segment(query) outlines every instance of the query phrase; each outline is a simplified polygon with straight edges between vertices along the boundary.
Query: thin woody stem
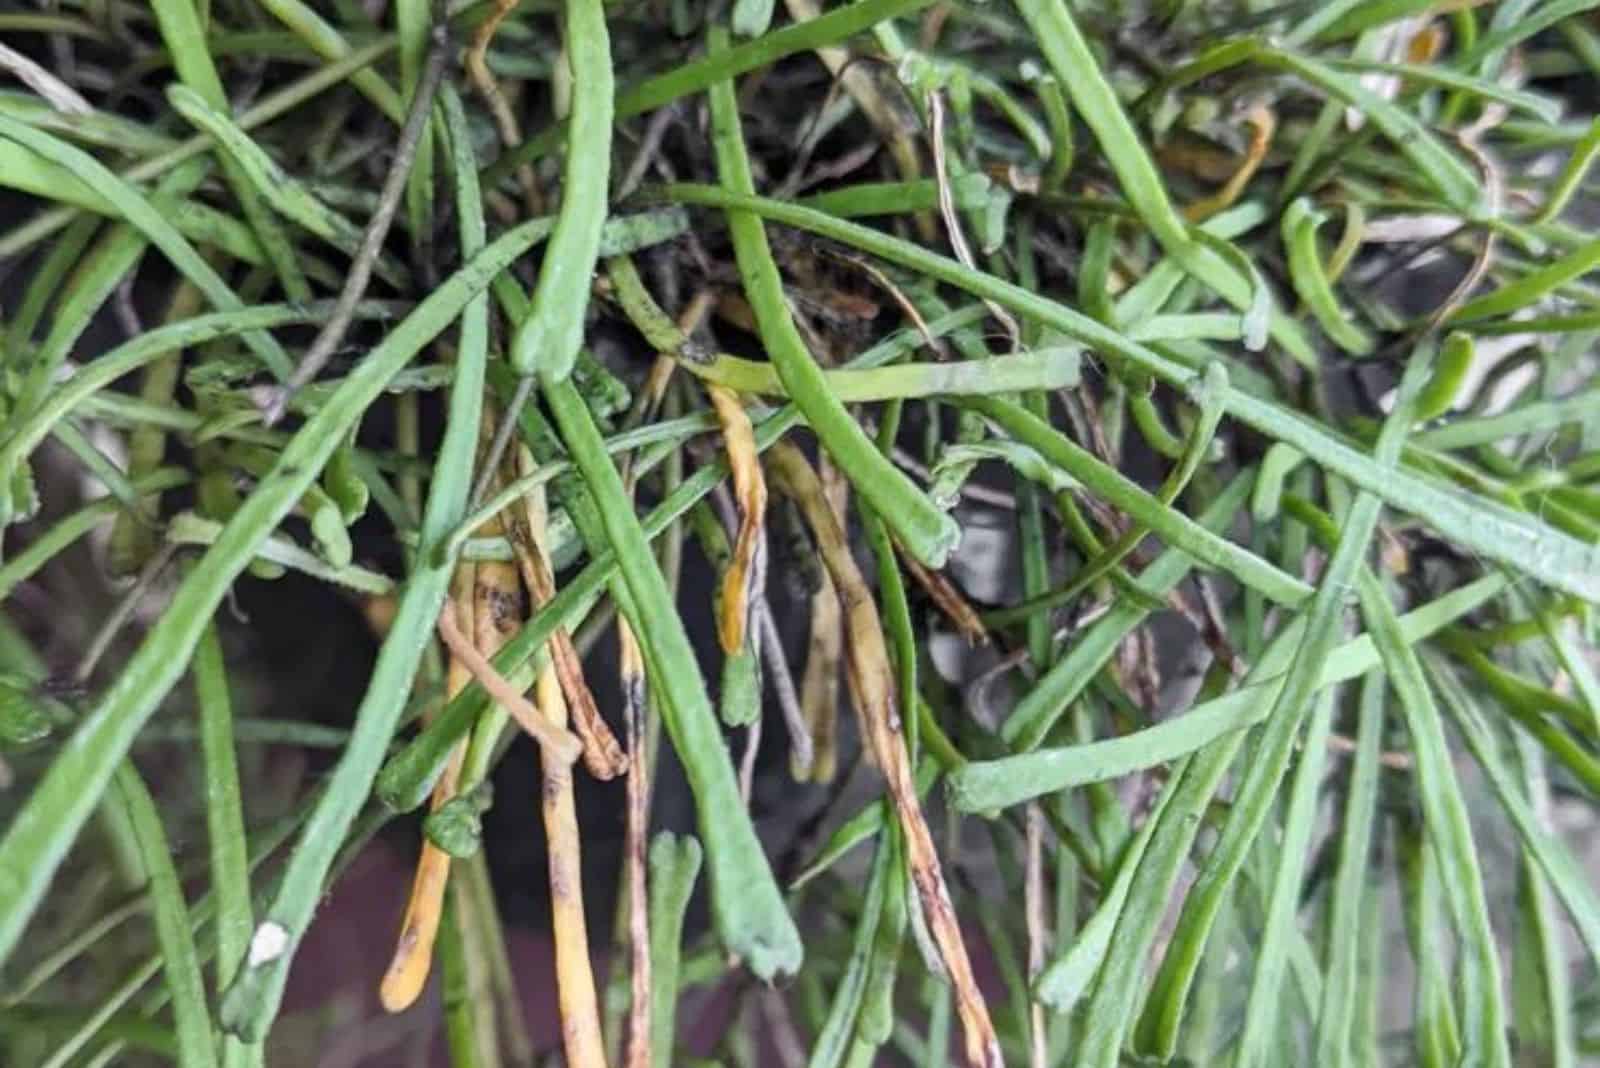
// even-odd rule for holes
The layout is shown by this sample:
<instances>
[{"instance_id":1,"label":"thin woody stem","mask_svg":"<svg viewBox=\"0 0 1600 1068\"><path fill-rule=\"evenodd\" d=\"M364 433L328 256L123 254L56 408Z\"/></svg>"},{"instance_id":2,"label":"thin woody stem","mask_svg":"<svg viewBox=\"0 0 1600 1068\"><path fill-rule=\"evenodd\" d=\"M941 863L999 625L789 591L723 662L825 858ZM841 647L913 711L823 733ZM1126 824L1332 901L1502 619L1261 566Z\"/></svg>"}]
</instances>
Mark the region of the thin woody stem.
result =
<instances>
[{"instance_id":1,"label":"thin woody stem","mask_svg":"<svg viewBox=\"0 0 1600 1068\"><path fill-rule=\"evenodd\" d=\"M441 25L437 30L397 145L395 156L332 314L284 385L272 391L263 411L263 421L270 426L281 419L295 393L313 379L329 361L347 333L358 304L366 290L399 205L442 75L449 49L448 36Z\"/></svg>"}]
</instances>

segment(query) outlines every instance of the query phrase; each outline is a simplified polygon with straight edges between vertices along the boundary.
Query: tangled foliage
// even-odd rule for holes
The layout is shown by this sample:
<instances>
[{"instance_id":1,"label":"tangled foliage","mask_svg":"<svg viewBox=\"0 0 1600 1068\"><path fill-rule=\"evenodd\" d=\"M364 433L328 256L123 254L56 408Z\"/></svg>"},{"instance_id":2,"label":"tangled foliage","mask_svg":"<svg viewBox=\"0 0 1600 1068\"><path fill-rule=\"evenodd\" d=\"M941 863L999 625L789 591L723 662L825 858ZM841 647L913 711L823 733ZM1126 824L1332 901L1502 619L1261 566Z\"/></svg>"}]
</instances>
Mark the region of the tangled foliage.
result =
<instances>
[{"instance_id":1,"label":"tangled foliage","mask_svg":"<svg viewBox=\"0 0 1600 1068\"><path fill-rule=\"evenodd\" d=\"M286 1057L285 984L318 935L312 915L377 827L423 809L417 864L389 965L369 969L385 1011L441 1011L453 1065L530 1064L543 1046L574 1064L904 1064L1565 1065L1600 1054L1600 898L1581 858L1600 782L1594 604L1600 601L1600 300L1589 171L1599 148L1600 33L1586 0L1066 3L1062 0L773 2L114 0L0 12L0 183L7 195L0 442L0 1062L59 1066L151 1061L246 1068ZM379 643L359 701L332 725L289 719L239 645L230 594L317 582L363 608ZM537 746L560 1034L529 1035L484 859L491 773ZM626 835L614 918L596 909L583 779L618 780ZM661 831L653 779L679 764L692 799L693 833ZM275 758L321 747L337 758L267 802ZM808 814L790 842L756 832L762 796ZM710 988L733 1004L716 1029L678 1019ZM438 1009L411 1008L437 971Z\"/></svg>"}]
</instances>

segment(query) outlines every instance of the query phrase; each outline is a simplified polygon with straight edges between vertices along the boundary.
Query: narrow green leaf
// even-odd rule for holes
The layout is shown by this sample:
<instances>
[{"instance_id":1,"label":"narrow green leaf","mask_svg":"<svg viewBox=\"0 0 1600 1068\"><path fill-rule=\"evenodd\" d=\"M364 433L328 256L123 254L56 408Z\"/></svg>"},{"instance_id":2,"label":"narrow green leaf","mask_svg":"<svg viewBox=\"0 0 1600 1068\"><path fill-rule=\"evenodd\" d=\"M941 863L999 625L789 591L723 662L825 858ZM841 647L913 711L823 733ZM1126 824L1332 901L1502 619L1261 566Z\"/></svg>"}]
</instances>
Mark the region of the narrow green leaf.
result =
<instances>
[{"instance_id":1,"label":"narrow green leaf","mask_svg":"<svg viewBox=\"0 0 1600 1068\"><path fill-rule=\"evenodd\" d=\"M570 374L583 340L585 314L607 209L614 102L614 80L604 8L601 0L565 0L563 24L567 59L574 82L561 205L532 298L532 312L520 322L510 346L510 360L520 375L538 374L560 382Z\"/></svg>"},{"instance_id":2,"label":"narrow green leaf","mask_svg":"<svg viewBox=\"0 0 1600 1068\"><path fill-rule=\"evenodd\" d=\"M683 927L692 892L701 864L701 847L695 838L662 831L652 839L649 856L649 915L651 974L656 994L651 1003L651 1038L652 1064L672 1064Z\"/></svg>"},{"instance_id":3,"label":"narrow green leaf","mask_svg":"<svg viewBox=\"0 0 1600 1068\"><path fill-rule=\"evenodd\" d=\"M958 526L870 443L869 438L827 386L825 379L795 326L784 295L783 284L760 218L748 211L728 211L728 223L744 288L753 308L764 345L781 381L826 449L857 490L893 528L901 543L926 566L941 568L961 536ZM736 194L753 195L754 183L740 128L732 81L718 82L710 91L714 144L722 183ZM726 34L712 33L712 54L727 50Z\"/></svg>"},{"instance_id":4,"label":"narrow green leaf","mask_svg":"<svg viewBox=\"0 0 1600 1068\"><path fill-rule=\"evenodd\" d=\"M144 196L88 154L56 138L0 114L0 135L21 145L54 164L64 168L111 202L121 216L165 254L174 267L195 285L219 311L236 311L244 306L237 294ZM253 332L245 335L246 344L276 376L287 377L291 366L288 355L268 334Z\"/></svg>"},{"instance_id":5,"label":"narrow green leaf","mask_svg":"<svg viewBox=\"0 0 1600 1068\"><path fill-rule=\"evenodd\" d=\"M1567 911L1594 964L1600 965L1600 895L1565 841L1549 829L1547 821L1540 818L1503 753L1502 746L1474 696L1451 671L1433 657L1426 664L1435 692L1439 695L1467 743L1467 747L1484 772L1495 795L1523 846Z\"/></svg>"},{"instance_id":6,"label":"narrow green leaf","mask_svg":"<svg viewBox=\"0 0 1600 1068\"><path fill-rule=\"evenodd\" d=\"M1076 698L1108 662L1123 639L1146 619L1151 609L1130 599L1117 599L1105 617L1092 624L1088 631L1078 636L1064 657L1055 663L1020 700L1000 729L1002 738L1016 751L1035 750ZM1140 577L1138 586L1156 604L1189 575L1194 558L1173 547L1156 558ZM1235 476L1198 517L1199 524L1209 530L1218 531L1238 512L1252 484L1248 470Z\"/></svg>"},{"instance_id":7,"label":"narrow green leaf","mask_svg":"<svg viewBox=\"0 0 1600 1068\"><path fill-rule=\"evenodd\" d=\"M1452 58L1456 66L1469 69L1477 65L1485 58L1529 38L1562 21L1587 12L1600 5L1594 0L1550 0L1484 35L1465 54Z\"/></svg>"},{"instance_id":8,"label":"narrow green leaf","mask_svg":"<svg viewBox=\"0 0 1600 1068\"><path fill-rule=\"evenodd\" d=\"M842 857L861 844L878 836L885 826L885 819L890 806L885 798L867 804L839 826L817 852L816 858L795 876L789 887L791 892L798 890L828 870ZM919 798L924 796L939 775L939 765L930 759L923 759L917 766L915 782Z\"/></svg>"},{"instance_id":9,"label":"narrow green leaf","mask_svg":"<svg viewBox=\"0 0 1600 1068\"><path fill-rule=\"evenodd\" d=\"M47 307L60 296L64 281L75 267L99 228L101 221L92 217L79 218L51 247L49 251L34 267L21 299L9 309L5 338L9 359L20 361L32 346L34 333ZM20 154L32 155L19 147L15 150Z\"/></svg>"},{"instance_id":10,"label":"narrow green leaf","mask_svg":"<svg viewBox=\"0 0 1600 1068\"><path fill-rule=\"evenodd\" d=\"M158 936L167 988L171 992L178 1043L178 1063L181 1068L212 1068L218 1063L199 960L191 933L191 918L155 803L133 765L124 761L116 771L117 798L124 810L150 886L151 908Z\"/></svg>"},{"instance_id":11,"label":"narrow green leaf","mask_svg":"<svg viewBox=\"0 0 1600 1068\"><path fill-rule=\"evenodd\" d=\"M1075 347L1050 347L977 361L938 363L903 363L876 369L823 371L823 381L828 389L842 404L945 395L990 395L1040 389L1074 388L1080 380L1081 350ZM697 376L742 392L779 396L789 396L774 364L719 354L707 364L684 363L684 368Z\"/></svg>"},{"instance_id":12,"label":"narrow green leaf","mask_svg":"<svg viewBox=\"0 0 1600 1068\"><path fill-rule=\"evenodd\" d=\"M1512 986L1513 1020L1518 1038L1519 1054L1522 1050L1554 1068L1576 1068L1578 1061L1567 948L1549 882L1531 853L1525 848L1520 858L1518 886L1519 920L1513 952ZM1550 798L1541 755L1528 739L1518 738L1515 746L1520 757L1522 786L1539 819L1540 829L1548 831Z\"/></svg>"},{"instance_id":13,"label":"narrow green leaf","mask_svg":"<svg viewBox=\"0 0 1600 1068\"><path fill-rule=\"evenodd\" d=\"M235 749L234 718L221 642L214 624L203 635L194 654L193 675L200 716L200 740L205 770L206 810L212 891L216 899L216 982L219 995L232 980L245 954L254 924L249 879L247 841ZM230 1035L223 1040L222 1063L225 1068L263 1064L263 1047L245 1045Z\"/></svg>"},{"instance_id":14,"label":"narrow green leaf","mask_svg":"<svg viewBox=\"0 0 1600 1068\"><path fill-rule=\"evenodd\" d=\"M216 140L236 163L243 174L276 212L343 251L353 255L362 243L362 230L325 203L299 181L287 173L245 132L226 115L217 111L196 93L183 86L174 85L168 88L166 96L175 110L192 124ZM380 259L379 274L390 279L403 278L404 272L388 261Z\"/></svg>"},{"instance_id":15,"label":"narrow green leaf","mask_svg":"<svg viewBox=\"0 0 1600 1068\"><path fill-rule=\"evenodd\" d=\"M1306 600L1311 590L1303 583L1242 548L1218 536L1180 512L1172 510L1116 470L1043 421L1014 404L994 398L971 397L963 402L987 416L1004 430L1077 479L1091 492L1128 513L1135 521L1201 562L1221 570L1280 604L1297 605Z\"/></svg>"},{"instance_id":16,"label":"narrow green leaf","mask_svg":"<svg viewBox=\"0 0 1600 1068\"><path fill-rule=\"evenodd\" d=\"M880 846L891 853L883 894L883 903L868 963L855 1032L856 1041L875 1050L891 1040L896 1020L894 994L910 909L916 906L904 855L903 841L898 824L890 824Z\"/></svg>"},{"instance_id":17,"label":"narrow green leaf","mask_svg":"<svg viewBox=\"0 0 1600 1068\"><path fill-rule=\"evenodd\" d=\"M1528 272L1492 291L1463 304L1450 314L1451 323L1470 323L1476 320L1507 316L1548 296L1564 285L1579 278L1600 267L1600 239L1584 244L1544 267Z\"/></svg>"},{"instance_id":18,"label":"narrow green leaf","mask_svg":"<svg viewBox=\"0 0 1600 1068\"><path fill-rule=\"evenodd\" d=\"M1588 421L1600 414L1600 388L1591 387L1559 399L1532 401L1493 415L1456 419L1436 428L1417 433L1416 444L1429 448L1451 450L1489 444L1524 434L1551 431L1565 424Z\"/></svg>"},{"instance_id":19,"label":"narrow green leaf","mask_svg":"<svg viewBox=\"0 0 1600 1068\"><path fill-rule=\"evenodd\" d=\"M1265 47L1258 56L1262 62L1288 71L1364 114L1408 157L1419 175L1427 180L1452 208L1469 213L1478 207L1481 197L1479 178L1461 160L1444 148L1436 136L1413 115L1363 86L1359 79L1340 73L1321 61L1302 54Z\"/></svg>"},{"instance_id":20,"label":"narrow green leaf","mask_svg":"<svg viewBox=\"0 0 1600 1068\"><path fill-rule=\"evenodd\" d=\"M1346 352L1357 356L1369 354L1374 346L1371 338L1349 320L1339 306L1323 267L1315 235L1326 216L1313 210L1307 198L1298 198L1285 210L1282 221L1282 239L1288 252L1291 278L1298 294L1314 314L1325 333Z\"/></svg>"},{"instance_id":21,"label":"narrow green leaf","mask_svg":"<svg viewBox=\"0 0 1600 1068\"><path fill-rule=\"evenodd\" d=\"M201 18L189 0L152 0L151 6L164 42L183 85L170 87L190 95L202 107L227 108L227 98L206 43ZM266 257L278 275L286 296L293 301L309 301L312 292L289 240L262 200L268 191L248 173L236 157L224 152L219 158L225 178Z\"/></svg>"},{"instance_id":22,"label":"narrow green leaf","mask_svg":"<svg viewBox=\"0 0 1600 1068\"><path fill-rule=\"evenodd\" d=\"M1124 1038L1135 1017L1138 998L1145 981L1149 951L1168 912L1173 886L1186 861L1212 798L1237 753L1243 734L1235 731L1203 749L1185 763L1172 799L1159 815L1116 924L1082 1016L1084 1024L1074 1063L1087 1068L1116 1068L1121 1062Z\"/></svg>"},{"instance_id":23,"label":"narrow green leaf","mask_svg":"<svg viewBox=\"0 0 1600 1068\"><path fill-rule=\"evenodd\" d=\"M1401 826L1398 852L1406 925L1417 975L1412 990L1413 1018L1413 1042L1418 1063L1424 1068L1452 1068L1462 1061L1460 1024L1455 1006L1451 1000L1447 961L1450 948L1445 930L1446 902L1439 883L1439 863L1421 827Z\"/></svg>"},{"instance_id":24,"label":"narrow green leaf","mask_svg":"<svg viewBox=\"0 0 1600 1068\"><path fill-rule=\"evenodd\" d=\"M1534 219L1535 223L1549 223L1560 216L1583 181L1597 154L1600 154L1600 119L1596 119L1578 142L1573 146L1571 154L1560 175Z\"/></svg>"},{"instance_id":25,"label":"narrow green leaf","mask_svg":"<svg viewBox=\"0 0 1600 1068\"><path fill-rule=\"evenodd\" d=\"M1330 897L1324 970L1324 997L1318 1009L1315 1063L1332 1068L1350 1068L1363 1063L1354 1042L1360 982L1359 940L1349 934L1360 930L1373 881L1369 875L1374 825L1377 815L1380 752L1383 740L1386 682L1381 672L1370 669L1362 679L1354 756L1341 817L1338 861Z\"/></svg>"},{"instance_id":26,"label":"narrow green leaf","mask_svg":"<svg viewBox=\"0 0 1600 1068\"><path fill-rule=\"evenodd\" d=\"M1327 64L1337 70L1397 75L1410 84L1430 85L1457 90L1488 100L1493 100L1524 112L1549 124L1559 123L1563 109L1561 100L1555 97L1505 86L1486 79L1465 74L1440 64L1391 63L1360 59L1330 59Z\"/></svg>"},{"instance_id":27,"label":"narrow green leaf","mask_svg":"<svg viewBox=\"0 0 1600 1068\"><path fill-rule=\"evenodd\" d=\"M108 230L66 280L59 293L48 295L56 301L49 330L29 364L15 363L19 369L26 367L26 374L12 400L15 417L25 416L46 397L62 367L117 286L136 267L149 244L134 226L122 223ZM157 191L157 200L186 193L199 184L206 172L202 163L168 176ZM27 149L0 141L0 146L7 146L29 157L34 155ZM12 173L0 162L1 173Z\"/></svg>"},{"instance_id":28,"label":"narrow green leaf","mask_svg":"<svg viewBox=\"0 0 1600 1068\"><path fill-rule=\"evenodd\" d=\"M311 48L313 52L332 63L352 58L353 50L336 28L321 17L314 8L300 0L261 0L261 5ZM406 110L399 94L375 71L364 69L373 61L369 59L346 74L352 85L370 99L387 118L398 126L403 124ZM393 50L398 41L386 42L385 51Z\"/></svg>"},{"instance_id":29,"label":"narrow green leaf","mask_svg":"<svg viewBox=\"0 0 1600 1068\"><path fill-rule=\"evenodd\" d=\"M1458 331L1446 335L1433 373L1416 402L1415 415L1418 422L1426 422L1446 413L1453 407L1473 363L1474 347L1471 335ZM1419 441L1426 440L1426 434L1417 436Z\"/></svg>"},{"instance_id":30,"label":"narrow green leaf","mask_svg":"<svg viewBox=\"0 0 1600 1068\"><path fill-rule=\"evenodd\" d=\"M1456 776L1438 712L1416 653L1400 631L1387 595L1370 571L1363 569L1356 579L1362 611L1405 714L1411 740L1426 833L1441 866L1443 890L1463 942L1460 976L1465 1046L1489 1068L1505 1068L1511 1064L1497 945L1489 918L1481 870L1471 835L1471 822Z\"/></svg>"},{"instance_id":31,"label":"narrow green leaf","mask_svg":"<svg viewBox=\"0 0 1600 1068\"><path fill-rule=\"evenodd\" d=\"M1179 784L1184 780L1191 757L1182 757L1173 763L1167 779L1138 832L1130 839L1118 861L1114 880L1103 892L1094 913L1081 929L1072 943L1041 972L1035 984L1035 997L1059 1013L1070 1012L1094 979L1118 924L1136 876L1156 830L1162 823L1163 814L1178 792Z\"/></svg>"},{"instance_id":32,"label":"narrow green leaf","mask_svg":"<svg viewBox=\"0 0 1600 1068\"><path fill-rule=\"evenodd\" d=\"M879 925L895 853L887 838L880 838L862 900L862 907L856 923L850 950L842 975L836 984L825 1023L812 1045L806 1068L841 1068L856 1030L856 1024L869 975L877 929Z\"/></svg>"},{"instance_id":33,"label":"narrow green leaf","mask_svg":"<svg viewBox=\"0 0 1600 1068\"><path fill-rule=\"evenodd\" d=\"M1337 690L1327 689L1319 695L1307 729L1293 783L1280 839L1275 844L1278 862L1268 896L1266 913L1256 948L1256 965L1251 981L1242 1029L1237 1040L1234 1064L1240 1068L1270 1061L1277 1043L1279 1015L1282 1007L1284 971L1297 930L1295 926L1313 829Z\"/></svg>"}]
</instances>

